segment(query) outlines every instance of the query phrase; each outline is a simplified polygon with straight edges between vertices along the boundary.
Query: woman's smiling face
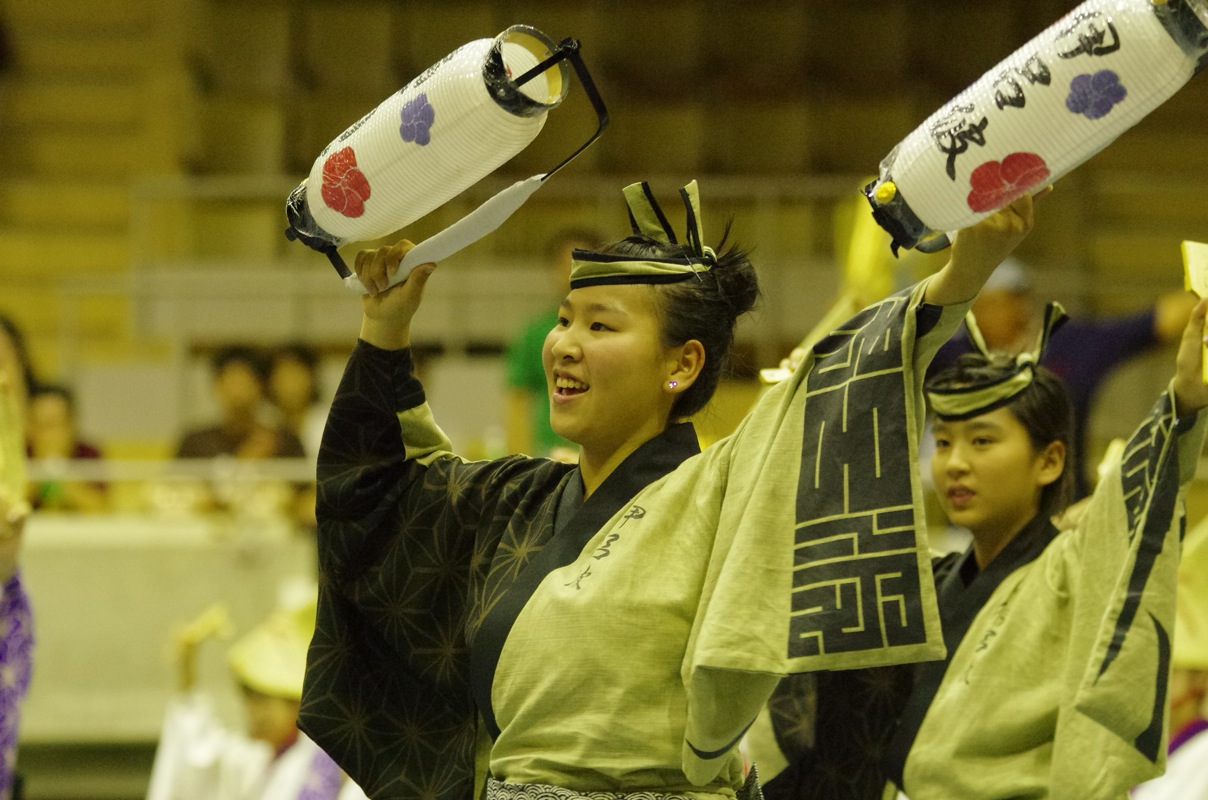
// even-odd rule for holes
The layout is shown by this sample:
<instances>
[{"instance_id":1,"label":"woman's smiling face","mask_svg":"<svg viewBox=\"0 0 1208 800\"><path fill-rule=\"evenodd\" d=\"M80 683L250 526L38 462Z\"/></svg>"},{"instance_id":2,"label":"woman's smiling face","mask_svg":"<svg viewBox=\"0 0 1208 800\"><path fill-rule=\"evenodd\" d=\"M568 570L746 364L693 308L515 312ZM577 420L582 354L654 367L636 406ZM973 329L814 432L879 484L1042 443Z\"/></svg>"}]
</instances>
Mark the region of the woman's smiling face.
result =
<instances>
[{"instance_id":1,"label":"woman's smiling face","mask_svg":"<svg viewBox=\"0 0 1208 800\"><path fill-rule=\"evenodd\" d=\"M648 285L595 285L570 291L561 304L558 322L545 339L543 358L551 401L551 425L558 434L586 448L605 454L624 448L633 449L665 429L674 397L667 389L667 381L674 368L679 350L662 345L655 289Z\"/></svg>"}]
</instances>

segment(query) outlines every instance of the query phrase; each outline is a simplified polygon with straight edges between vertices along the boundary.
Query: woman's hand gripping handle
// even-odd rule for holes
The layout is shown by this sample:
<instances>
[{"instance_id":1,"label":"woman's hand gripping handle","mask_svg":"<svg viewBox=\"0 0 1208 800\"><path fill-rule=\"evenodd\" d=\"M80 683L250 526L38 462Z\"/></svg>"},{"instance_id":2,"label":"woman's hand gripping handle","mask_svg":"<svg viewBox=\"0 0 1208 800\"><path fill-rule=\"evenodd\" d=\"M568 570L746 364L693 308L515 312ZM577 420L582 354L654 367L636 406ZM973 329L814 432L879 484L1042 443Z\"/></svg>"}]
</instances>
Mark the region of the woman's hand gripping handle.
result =
<instances>
[{"instance_id":1,"label":"woman's hand gripping handle","mask_svg":"<svg viewBox=\"0 0 1208 800\"><path fill-rule=\"evenodd\" d=\"M405 254L415 246L404 239L392 246L360 251L355 259L355 273L368 292L362 298L363 314L360 338L370 344L383 349L396 350L410 347L410 323L421 302L426 281L437 266L433 263L423 264L415 268L403 282L394 286L389 285L390 277L399 269L399 265Z\"/></svg>"}]
</instances>

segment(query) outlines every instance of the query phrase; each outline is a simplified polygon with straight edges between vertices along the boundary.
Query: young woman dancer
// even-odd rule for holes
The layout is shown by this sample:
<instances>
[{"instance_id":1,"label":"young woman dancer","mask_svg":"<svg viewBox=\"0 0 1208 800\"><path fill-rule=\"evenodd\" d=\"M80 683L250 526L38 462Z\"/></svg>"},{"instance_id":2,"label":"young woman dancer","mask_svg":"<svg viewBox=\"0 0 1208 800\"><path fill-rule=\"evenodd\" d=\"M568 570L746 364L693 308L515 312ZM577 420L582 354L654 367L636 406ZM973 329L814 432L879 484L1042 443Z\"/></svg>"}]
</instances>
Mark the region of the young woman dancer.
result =
<instances>
[{"instance_id":1,"label":"young woman dancer","mask_svg":"<svg viewBox=\"0 0 1208 800\"><path fill-rule=\"evenodd\" d=\"M1027 197L958 235L949 263L931 279L866 309L817 345L793 376L768 392L735 433L702 453L688 418L706 404L723 372L736 321L756 300L755 272L742 250L705 247L695 183L682 189L688 232L679 240L645 183L625 189L635 234L597 252L576 251L569 290L544 349L553 430L580 446L578 466L519 456L469 463L452 454L411 371L410 323L435 264L418 268L402 285L384 290L409 243L358 254L356 271L367 288L360 335L329 417L319 461L320 606L300 718L302 726L375 798L470 799L477 724L491 739L487 797L733 797L758 791L735 746L782 675L801 671L906 662L943 655L913 461L921 415L920 379L934 350L954 331L981 283L1032 227L1032 199Z\"/></svg>"}]
</instances>

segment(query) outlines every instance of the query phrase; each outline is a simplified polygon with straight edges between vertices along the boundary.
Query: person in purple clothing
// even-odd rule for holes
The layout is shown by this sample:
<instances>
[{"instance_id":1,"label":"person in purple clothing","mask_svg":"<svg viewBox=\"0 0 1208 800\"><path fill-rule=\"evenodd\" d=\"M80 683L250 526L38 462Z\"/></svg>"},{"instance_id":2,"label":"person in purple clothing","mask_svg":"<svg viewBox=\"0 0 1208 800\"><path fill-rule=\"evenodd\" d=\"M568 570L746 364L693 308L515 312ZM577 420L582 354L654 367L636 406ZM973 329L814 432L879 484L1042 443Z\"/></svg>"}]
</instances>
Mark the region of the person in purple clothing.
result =
<instances>
[{"instance_id":1,"label":"person in purple clothing","mask_svg":"<svg viewBox=\"0 0 1208 800\"><path fill-rule=\"evenodd\" d=\"M1071 318L1051 338L1041 363L1063 380L1073 406L1075 425L1072 451L1075 481L1075 500L1089 494L1085 464L1088 422L1098 388L1116 366L1151 347L1177 342L1197 298L1188 292L1177 291L1161 295L1148 309L1131 314L1101 318ZM999 266L980 292L972 310L989 348L1016 354L1034 346L1040 322L1039 304L1035 301L1026 267L1016 259L1008 259ZM950 365L962 354L973 350L963 325L940 349L927 372L928 379Z\"/></svg>"}]
</instances>

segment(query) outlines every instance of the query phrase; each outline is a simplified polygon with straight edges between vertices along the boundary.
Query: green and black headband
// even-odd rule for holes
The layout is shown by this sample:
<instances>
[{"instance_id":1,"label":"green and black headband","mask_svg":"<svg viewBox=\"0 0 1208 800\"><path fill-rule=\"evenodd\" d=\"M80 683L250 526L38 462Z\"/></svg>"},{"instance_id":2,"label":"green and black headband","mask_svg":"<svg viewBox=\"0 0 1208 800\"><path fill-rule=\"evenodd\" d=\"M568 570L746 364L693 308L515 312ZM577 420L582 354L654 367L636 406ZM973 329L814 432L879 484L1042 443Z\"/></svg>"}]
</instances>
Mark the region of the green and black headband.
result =
<instances>
[{"instance_id":1,"label":"green and black headband","mask_svg":"<svg viewBox=\"0 0 1208 800\"><path fill-rule=\"evenodd\" d=\"M677 282L694 277L700 272L709 270L717 261L713 249L703 245L699 198L697 182L694 180L680 190L686 213L686 255L675 258L639 258L577 249L573 250L570 284L572 289L605 284L656 284ZM665 214L655 199L647 181L628 185L624 190L633 232L666 244L675 245L680 243Z\"/></svg>"},{"instance_id":2,"label":"green and black headband","mask_svg":"<svg viewBox=\"0 0 1208 800\"><path fill-rule=\"evenodd\" d=\"M1031 385L1035 378L1035 370L1051 336L1068 318L1061 304L1053 302L1046 306L1044 322L1034 349L1016 355L1012 369L1003 375L976 384L956 387L926 387L925 391L932 409L937 416L945 420L959 421L987 413L1005 405ZM991 354L972 312L965 317L968 334L975 349L988 358Z\"/></svg>"}]
</instances>

